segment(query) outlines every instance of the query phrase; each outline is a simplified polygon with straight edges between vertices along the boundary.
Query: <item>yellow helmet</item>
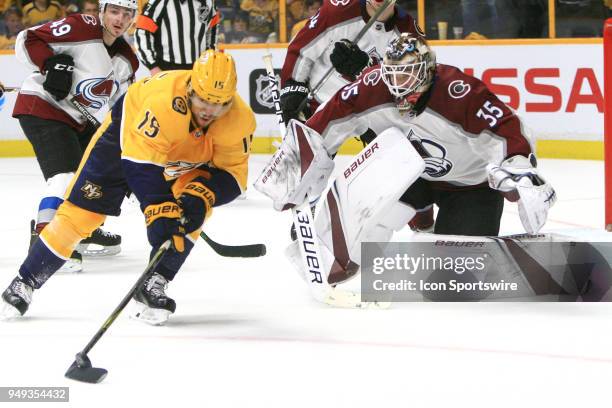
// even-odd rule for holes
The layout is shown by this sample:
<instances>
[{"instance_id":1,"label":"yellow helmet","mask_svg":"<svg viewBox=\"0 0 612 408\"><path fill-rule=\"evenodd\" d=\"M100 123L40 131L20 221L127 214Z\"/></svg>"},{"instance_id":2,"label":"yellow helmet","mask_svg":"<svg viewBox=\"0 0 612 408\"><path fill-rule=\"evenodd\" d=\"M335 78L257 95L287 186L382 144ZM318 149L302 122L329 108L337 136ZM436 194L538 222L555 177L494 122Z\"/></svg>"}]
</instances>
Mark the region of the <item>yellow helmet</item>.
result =
<instances>
[{"instance_id":1,"label":"yellow helmet","mask_svg":"<svg viewBox=\"0 0 612 408\"><path fill-rule=\"evenodd\" d=\"M236 91L237 77L234 59L228 54L222 52L211 50L203 52L194 64L191 76L191 83L193 89L199 97L211 103L225 103L231 100Z\"/></svg>"}]
</instances>

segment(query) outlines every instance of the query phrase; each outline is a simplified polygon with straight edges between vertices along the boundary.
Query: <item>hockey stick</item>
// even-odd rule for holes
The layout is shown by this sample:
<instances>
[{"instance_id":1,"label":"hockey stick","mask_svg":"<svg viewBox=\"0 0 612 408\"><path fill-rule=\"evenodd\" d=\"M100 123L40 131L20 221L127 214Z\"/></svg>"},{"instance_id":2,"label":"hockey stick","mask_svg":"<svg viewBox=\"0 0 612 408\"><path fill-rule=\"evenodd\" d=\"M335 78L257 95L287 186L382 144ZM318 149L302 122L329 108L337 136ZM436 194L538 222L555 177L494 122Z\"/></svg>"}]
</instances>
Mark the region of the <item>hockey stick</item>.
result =
<instances>
[{"instance_id":1,"label":"hockey stick","mask_svg":"<svg viewBox=\"0 0 612 408\"><path fill-rule=\"evenodd\" d=\"M266 248L264 244L254 244L231 246L218 243L213 240L203 232L199 234L209 246L219 255L225 257L242 257L246 258L259 257L266 254ZM91 124L96 127L100 126L99 121L80 103L73 97L69 101L75 109L77 109L87 120Z\"/></svg>"},{"instance_id":2,"label":"hockey stick","mask_svg":"<svg viewBox=\"0 0 612 408\"><path fill-rule=\"evenodd\" d=\"M90 383L100 383L106 376L109 371L103 368L93 367L89 358L87 355L116 319L130 301L135 293L147 278L152 274L164 255L171 246L170 239L161 245L152 258L142 274L122 300L83 349L83 350L76 354L75 360L70 366L66 372L65 377L78 381Z\"/></svg>"},{"instance_id":3,"label":"hockey stick","mask_svg":"<svg viewBox=\"0 0 612 408\"><path fill-rule=\"evenodd\" d=\"M379 7L376 11L371 17L366 24L358 33L352 41L353 44L357 44L369 29L377 20L380 16L388 7L392 2L394 0L385 0L382 6ZM332 65L325 74L308 94L302 101L298 107L297 112L301 112L305 107L307 102L313 98L314 96L331 76L335 69Z\"/></svg>"},{"instance_id":4,"label":"hockey stick","mask_svg":"<svg viewBox=\"0 0 612 408\"><path fill-rule=\"evenodd\" d=\"M211 239L207 234L202 231L199 236L219 255L225 257L236 257L251 258L264 256L266 253L266 248L265 244L251 244L230 246L218 243Z\"/></svg>"},{"instance_id":5,"label":"hockey stick","mask_svg":"<svg viewBox=\"0 0 612 408\"><path fill-rule=\"evenodd\" d=\"M385 304L376 302L361 302L360 295L350 292L338 290L330 286L322 269L323 262L319 246L313 217L308 199L302 204L292 209L293 216L299 248L304 268L308 273L305 277L314 298L319 301L335 307L348 308L382 308L389 307ZM268 52L263 58L268 78L272 88L272 96L281 134L284 138L286 129L282 116L279 97L278 86L274 72L272 61L272 55Z\"/></svg>"}]
</instances>

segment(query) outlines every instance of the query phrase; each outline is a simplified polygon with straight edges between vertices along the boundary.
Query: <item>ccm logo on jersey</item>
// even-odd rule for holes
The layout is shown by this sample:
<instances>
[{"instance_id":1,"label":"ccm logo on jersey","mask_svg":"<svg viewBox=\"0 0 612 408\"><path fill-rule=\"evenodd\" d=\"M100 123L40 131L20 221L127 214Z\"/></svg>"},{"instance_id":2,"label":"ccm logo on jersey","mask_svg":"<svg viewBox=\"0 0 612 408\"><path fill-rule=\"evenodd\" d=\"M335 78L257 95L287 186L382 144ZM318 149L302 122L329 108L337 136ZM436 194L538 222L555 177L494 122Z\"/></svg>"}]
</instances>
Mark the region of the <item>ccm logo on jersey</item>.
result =
<instances>
[{"instance_id":1,"label":"ccm logo on jersey","mask_svg":"<svg viewBox=\"0 0 612 408\"><path fill-rule=\"evenodd\" d=\"M349 4L350 0L330 0L330 3L335 6L345 6Z\"/></svg>"},{"instance_id":2,"label":"ccm logo on jersey","mask_svg":"<svg viewBox=\"0 0 612 408\"><path fill-rule=\"evenodd\" d=\"M352 162L350 166L345 169L344 174L345 179L348 179L366 160L372 156L375 151L379 148L378 143L374 143L364 152L358 156L356 160Z\"/></svg>"}]
</instances>

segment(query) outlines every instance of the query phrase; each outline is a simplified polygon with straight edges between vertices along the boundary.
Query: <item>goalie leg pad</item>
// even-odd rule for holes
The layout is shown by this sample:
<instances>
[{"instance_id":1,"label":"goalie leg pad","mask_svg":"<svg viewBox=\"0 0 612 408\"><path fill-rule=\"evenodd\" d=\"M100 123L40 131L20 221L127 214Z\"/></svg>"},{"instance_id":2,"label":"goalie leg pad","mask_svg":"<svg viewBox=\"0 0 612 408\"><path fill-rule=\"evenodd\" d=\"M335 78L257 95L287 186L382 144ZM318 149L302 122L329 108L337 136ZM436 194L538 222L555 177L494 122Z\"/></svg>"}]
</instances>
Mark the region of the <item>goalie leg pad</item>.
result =
<instances>
[{"instance_id":1,"label":"goalie leg pad","mask_svg":"<svg viewBox=\"0 0 612 408\"><path fill-rule=\"evenodd\" d=\"M323 253L328 252L332 255L332 263L324 257L324 269L328 274L327 278L330 285L346 281L357 274L361 260L361 243L369 241L389 241L394 231L401 229L415 214L414 208L399 201L400 196L423 172L425 165L422 159L402 132L395 128L390 128L379 135L374 142L362 150L334 182L327 194L322 207L315 219L317 233Z\"/></svg>"}]
</instances>

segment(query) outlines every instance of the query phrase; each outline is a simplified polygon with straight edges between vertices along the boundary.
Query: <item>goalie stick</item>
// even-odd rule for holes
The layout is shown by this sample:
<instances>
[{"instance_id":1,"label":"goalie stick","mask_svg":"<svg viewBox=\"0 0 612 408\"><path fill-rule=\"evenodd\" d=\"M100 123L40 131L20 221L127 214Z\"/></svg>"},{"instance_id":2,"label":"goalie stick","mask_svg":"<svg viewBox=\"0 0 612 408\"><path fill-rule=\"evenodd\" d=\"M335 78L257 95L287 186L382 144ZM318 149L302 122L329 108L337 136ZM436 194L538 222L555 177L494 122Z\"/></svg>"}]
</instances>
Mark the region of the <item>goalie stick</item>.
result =
<instances>
[{"instance_id":1,"label":"goalie stick","mask_svg":"<svg viewBox=\"0 0 612 408\"><path fill-rule=\"evenodd\" d=\"M351 292L338 290L330 286L321 267L323 265L321 253L316 236L314 220L310 207L309 201L305 200L302 204L292 208L292 212L301 256L304 268L309 273L305 277L314 298L319 301L332 306L343 308L386 308L390 304L375 302L362 302L359 294ZM271 87L271 92L280 130L281 136L285 138L286 128L282 116L277 82L272 63L272 56L269 52L262 57Z\"/></svg>"},{"instance_id":2,"label":"goalie stick","mask_svg":"<svg viewBox=\"0 0 612 408\"><path fill-rule=\"evenodd\" d=\"M260 257L266 255L266 248L265 244L257 243L259 244L233 245L226 245L216 242L203 232L199 233L203 240L219 255L225 257L240 257L247 258ZM73 107L81 113L91 125L97 128L102 124L80 103L73 97L69 99L69 101ZM20 88L18 87L5 87L0 81L0 98L4 92L19 92Z\"/></svg>"}]
</instances>

